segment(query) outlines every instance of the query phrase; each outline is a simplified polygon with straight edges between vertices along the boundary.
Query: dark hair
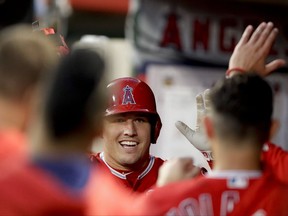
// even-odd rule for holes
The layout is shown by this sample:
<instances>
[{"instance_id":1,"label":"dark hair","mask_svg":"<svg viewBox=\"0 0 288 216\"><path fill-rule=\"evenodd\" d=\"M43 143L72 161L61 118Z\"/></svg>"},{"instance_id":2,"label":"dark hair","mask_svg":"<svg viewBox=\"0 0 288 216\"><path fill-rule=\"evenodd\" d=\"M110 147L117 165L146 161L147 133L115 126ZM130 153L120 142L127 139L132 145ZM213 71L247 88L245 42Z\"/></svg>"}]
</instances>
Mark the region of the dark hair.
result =
<instances>
[{"instance_id":1,"label":"dark hair","mask_svg":"<svg viewBox=\"0 0 288 216\"><path fill-rule=\"evenodd\" d=\"M104 71L104 62L95 51L84 49L76 49L62 58L60 63L50 83L44 104L44 120L52 136L59 138L77 131L82 130L92 125L96 115L103 115L104 111L104 97L101 91L105 88L105 84L101 83Z\"/></svg>"},{"instance_id":2,"label":"dark hair","mask_svg":"<svg viewBox=\"0 0 288 216\"><path fill-rule=\"evenodd\" d=\"M216 116L215 125L215 130L220 136L228 138L245 139L252 139L261 145L269 138L269 132L271 124L271 120L273 109L273 93L271 87L264 79L257 75L252 73L247 74L240 74L228 79L223 79L216 83L214 87L211 90L211 106L215 112Z\"/></svg>"}]
</instances>

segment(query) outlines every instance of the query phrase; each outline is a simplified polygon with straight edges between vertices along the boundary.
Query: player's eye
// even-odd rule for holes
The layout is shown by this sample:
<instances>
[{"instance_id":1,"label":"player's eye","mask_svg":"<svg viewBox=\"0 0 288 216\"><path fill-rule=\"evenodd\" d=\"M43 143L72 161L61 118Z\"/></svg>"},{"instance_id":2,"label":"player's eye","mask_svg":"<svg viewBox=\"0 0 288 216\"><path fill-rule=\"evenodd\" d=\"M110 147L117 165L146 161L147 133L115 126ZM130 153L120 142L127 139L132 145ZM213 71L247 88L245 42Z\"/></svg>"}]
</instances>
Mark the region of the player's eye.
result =
<instances>
[{"instance_id":1,"label":"player's eye","mask_svg":"<svg viewBox=\"0 0 288 216\"><path fill-rule=\"evenodd\" d=\"M124 118L116 118L115 117L114 122L122 123L126 121L126 119Z\"/></svg>"},{"instance_id":2,"label":"player's eye","mask_svg":"<svg viewBox=\"0 0 288 216\"><path fill-rule=\"evenodd\" d=\"M127 120L123 117L119 116L110 116L105 119L112 123L121 123L126 121Z\"/></svg>"},{"instance_id":3,"label":"player's eye","mask_svg":"<svg viewBox=\"0 0 288 216\"><path fill-rule=\"evenodd\" d=\"M136 118L135 121L136 122L142 123L147 122L149 122L148 118L144 117L138 117L140 118Z\"/></svg>"}]
</instances>

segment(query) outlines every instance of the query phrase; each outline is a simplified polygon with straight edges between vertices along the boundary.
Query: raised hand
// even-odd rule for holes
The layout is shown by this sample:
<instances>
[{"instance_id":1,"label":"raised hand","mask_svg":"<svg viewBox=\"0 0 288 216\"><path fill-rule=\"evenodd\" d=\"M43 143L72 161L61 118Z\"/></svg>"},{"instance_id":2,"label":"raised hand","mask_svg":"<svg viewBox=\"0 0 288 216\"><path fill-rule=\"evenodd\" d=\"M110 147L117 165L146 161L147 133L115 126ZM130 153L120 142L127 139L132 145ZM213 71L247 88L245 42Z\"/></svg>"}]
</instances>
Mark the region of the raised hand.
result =
<instances>
[{"instance_id":1,"label":"raised hand","mask_svg":"<svg viewBox=\"0 0 288 216\"><path fill-rule=\"evenodd\" d=\"M192 178L198 175L201 169L193 165L193 159L191 158L175 158L177 159L172 159L164 162L164 163L160 168L158 178L156 184L158 187L166 185L170 183L178 181Z\"/></svg>"},{"instance_id":2,"label":"raised hand","mask_svg":"<svg viewBox=\"0 0 288 216\"><path fill-rule=\"evenodd\" d=\"M276 37L278 33L278 29L273 26L275 25L271 22L262 22L256 29L254 32L251 25L247 26L234 50L230 58L229 63L229 69L238 68L248 72L252 71L257 73L262 76L266 76L277 69L284 66L286 63L284 59L277 59L270 62L266 64L266 61L272 46L274 44ZM237 72L237 69L228 75L231 76Z\"/></svg>"},{"instance_id":3,"label":"raised hand","mask_svg":"<svg viewBox=\"0 0 288 216\"><path fill-rule=\"evenodd\" d=\"M206 134L202 124L203 117L209 112L210 108L210 103L209 96L210 90L206 89L203 94L200 94L196 96L197 109L197 117L195 130L192 129L183 122L178 120L175 124L176 128L185 136L192 145L200 151L201 151L207 161L209 161L213 160L212 156L211 149L209 142L208 142Z\"/></svg>"}]
</instances>

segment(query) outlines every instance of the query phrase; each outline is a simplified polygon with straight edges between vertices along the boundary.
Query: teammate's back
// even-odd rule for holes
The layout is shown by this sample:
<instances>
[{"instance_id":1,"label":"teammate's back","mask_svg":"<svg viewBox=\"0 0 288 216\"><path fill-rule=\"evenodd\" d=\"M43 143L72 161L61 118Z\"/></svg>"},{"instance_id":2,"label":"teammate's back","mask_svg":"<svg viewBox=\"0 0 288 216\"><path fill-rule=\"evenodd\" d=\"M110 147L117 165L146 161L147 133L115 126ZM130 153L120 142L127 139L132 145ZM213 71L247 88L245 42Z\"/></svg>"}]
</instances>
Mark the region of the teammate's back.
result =
<instances>
[{"instance_id":1,"label":"teammate's back","mask_svg":"<svg viewBox=\"0 0 288 216\"><path fill-rule=\"evenodd\" d=\"M288 190L287 186L280 183L268 172L264 173L252 171L237 171L233 172L229 171L214 171L204 177L200 177L195 180L189 180L178 183L174 183L157 189L146 196L144 203L141 203L142 207L137 210L140 215L222 215L280 215L288 215L288 209L287 205L288 195Z\"/></svg>"},{"instance_id":2,"label":"teammate's back","mask_svg":"<svg viewBox=\"0 0 288 216\"><path fill-rule=\"evenodd\" d=\"M205 117L203 121L210 144L213 152L214 162L213 170L205 176L201 176L195 180L189 180L171 184L153 191L142 201L139 213L145 215L258 215L288 215L288 208L287 204L288 196L288 186L276 179L276 177L269 167L263 167L261 160L262 149L265 142L269 140L274 122L272 118L273 106L273 93L271 88L267 82L259 76L252 73L248 74L239 74L227 79L219 80L211 90L210 96L211 110L209 114Z\"/></svg>"}]
</instances>

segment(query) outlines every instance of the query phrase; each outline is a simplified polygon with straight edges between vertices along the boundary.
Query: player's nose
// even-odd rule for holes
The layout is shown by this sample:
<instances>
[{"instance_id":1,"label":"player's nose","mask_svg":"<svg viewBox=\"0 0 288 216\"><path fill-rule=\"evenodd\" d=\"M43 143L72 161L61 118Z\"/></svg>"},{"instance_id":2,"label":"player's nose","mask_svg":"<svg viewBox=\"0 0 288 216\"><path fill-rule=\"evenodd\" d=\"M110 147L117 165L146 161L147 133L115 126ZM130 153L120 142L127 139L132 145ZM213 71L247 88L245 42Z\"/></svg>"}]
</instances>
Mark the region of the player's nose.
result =
<instances>
[{"instance_id":1,"label":"player's nose","mask_svg":"<svg viewBox=\"0 0 288 216\"><path fill-rule=\"evenodd\" d=\"M134 121L132 119L128 119L125 124L124 129L124 135L130 136L134 136L137 135L137 132Z\"/></svg>"}]
</instances>

